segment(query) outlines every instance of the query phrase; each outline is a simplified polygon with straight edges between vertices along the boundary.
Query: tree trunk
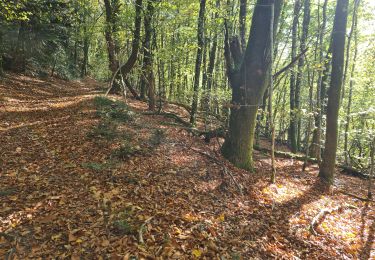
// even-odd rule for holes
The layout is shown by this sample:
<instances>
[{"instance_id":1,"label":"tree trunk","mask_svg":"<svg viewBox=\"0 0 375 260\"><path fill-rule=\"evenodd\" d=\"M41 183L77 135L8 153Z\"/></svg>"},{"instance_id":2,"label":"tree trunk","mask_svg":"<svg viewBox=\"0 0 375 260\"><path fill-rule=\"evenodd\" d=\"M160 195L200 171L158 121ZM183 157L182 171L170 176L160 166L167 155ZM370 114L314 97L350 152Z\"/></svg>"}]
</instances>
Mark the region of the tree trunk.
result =
<instances>
[{"instance_id":1,"label":"tree trunk","mask_svg":"<svg viewBox=\"0 0 375 260\"><path fill-rule=\"evenodd\" d=\"M372 180L374 176L374 166L375 160L374 162L375 150L375 137L370 146L370 173L368 181L368 198L371 199L372 199L373 195L372 194Z\"/></svg>"},{"instance_id":2,"label":"tree trunk","mask_svg":"<svg viewBox=\"0 0 375 260\"><path fill-rule=\"evenodd\" d=\"M89 49L89 38L88 38L86 26L84 28L84 37L83 54L83 58L81 70L81 76L82 78L86 76L87 74L88 59Z\"/></svg>"},{"instance_id":3,"label":"tree trunk","mask_svg":"<svg viewBox=\"0 0 375 260\"><path fill-rule=\"evenodd\" d=\"M290 84L290 120L289 133L288 137L292 152L295 153L297 152L297 132L296 107L296 103L295 99L296 95L296 74L293 69L294 64L291 69ZM300 0L295 0L294 6L292 32L291 60L293 61L296 57L297 45L298 21L299 14L300 8Z\"/></svg>"},{"instance_id":4,"label":"tree trunk","mask_svg":"<svg viewBox=\"0 0 375 260\"><path fill-rule=\"evenodd\" d=\"M352 22L350 36L349 34L347 48L346 61L345 70L343 80L343 93L342 98L344 95L344 88L346 80L346 75L348 67L350 56L350 44L353 33L354 33L354 51L353 62L350 74L349 92L347 109L346 114L346 118L344 128L345 126L344 145L344 150L345 164L350 165L349 159L348 142L348 138L350 122L350 117L352 101L352 96L353 88L355 83L353 79L354 78L356 62L357 58L358 50L357 19L357 14L358 6L361 0L356 0L353 12Z\"/></svg>"},{"instance_id":5,"label":"tree trunk","mask_svg":"<svg viewBox=\"0 0 375 260\"><path fill-rule=\"evenodd\" d=\"M3 74L3 51L4 53L3 46L3 33L1 27L0 29L0 78ZM0 23L1 25L1 21Z\"/></svg>"},{"instance_id":6,"label":"tree trunk","mask_svg":"<svg viewBox=\"0 0 375 260\"><path fill-rule=\"evenodd\" d=\"M190 123L194 125L196 120L196 115L198 107L199 89L200 75L202 59L202 52L204 44L204 18L205 14L206 0L200 0L200 8L198 20L198 28L197 33L198 43L197 47L198 47L197 51L195 67L195 76L194 80L192 106L191 112Z\"/></svg>"},{"instance_id":7,"label":"tree trunk","mask_svg":"<svg viewBox=\"0 0 375 260\"><path fill-rule=\"evenodd\" d=\"M352 22L350 32L348 36L348 40L346 48L346 53L344 70L343 79L342 94L341 99L341 103L345 95L345 91L346 81L347 76L349 67L350 58L351 44L354 30L355 30L357 19L357 12L360 2L360 0L354 0L354 5L352 17Z\"/></svg>"},{"instance_id":8,"label":"tree trunk","mask_svg":"<svg viewBox=\"0 0 375 260\"><path fill-rule=\"evenodd\" d=\"M109 68L112 73L113 73L117 70L118 66L118 62L116 59L116 48L115 43L113 37L113 30L116 14L114 13L114 9L112 8L110 0L104 0L106 17L105 37L107 45L108 56L109 64Z\"/></svg>"},{"instance_id":9,"label":"tree trunk","mask_svg":"<svg viewBox=\"0 0 375 260\"><path fill-rule=\"evenodd\" d=\"M297 123L297 150L299 150L301 146L301 117L300 113L301 109L300 104L301 87L303 79L303 70L305 63L305 55L301 55L298 61L298 69L295 88L295 108L297 112L298 115L296 119ZM308 33L310 21L310 0L304 0L304 12L302 28L302 34L300 42L300 51L303 52L306 48L306 42L308 37Z\"/></svg>"},{"instance_id":10,"label":"tree trunk","mask_svg":"<svg viewBox=\"0 0 375 260\"><path fill-rule=\"evenodd\" d=\"M340 102L340 98L343 76L344 55L347 19L348 0L337 0L337 4L336 8L335 17L332 35L332 69L330 85L328 92L327 117L326 120L326 133L325 148L322 162L319 173L319 177L329 185L333 184L337 146L338 114Z\"/></svg>"},{"instance_id":11,"label":"tree trunk","mask_svg":"<svg viewBox=\"0 0 375 260\"><path fill-rule=\"evenodd\" d=\"M145 37L143 45L143 62L141 78L141 94L140 96L142 100L146 100L146 93L148 93L149 110L153 111L155 108L155 82L153 70L153 58L151 42L152 34L153 32L152 23L154 12L154 0L148 0L147 8L144 17L144 23Z\"/></svg>"},{"instance_id":12,"label":"tree trunk","mask_svg":"<svg viewBox=\"0 0 375 260\"><path fill-rule=\"evenodd\" d=\"M217 43L218 33L216 29L213 36L211 48L209 54L209 60L206 74L207 76L207 80L205 94L203 104L203 109L205 112L205 118L207 119L208 115L210 111L211 93L212 89L213 75L215 65L215 61L217 49ZM218 17L218 13L216 11L214 15L214 20L216 21ZM216 6L219 10L220 5L220 1L218 0L216 2Z\"/></svg>"},{"instance_id":13,"label":"tree trunk","mask_svg":"<svg viewBox=\"0 0 375 260\"><path fill-rule=\"evenodd\" d=\"M275 183L276 179L276 173L275 150L275 131L274 122L273 115L274 117L272 105L273 105L273 89L274 87L272 74L273 72L273 59L274 51L273 47L274 43L274 24L273 22L275 18L274 15L274 6L272 6L271 9L271 17L272 15L270 26L270 45L271 51L270 49L271 56L270 67L268 71L269 83L269 109L270 113L269 117L271 132L271 183Z\"/></svg>"},{"instance_id":14,"label":"tree trunk","mask_svg":"<svg viewBox=\"0 0 375 260\"><path fill-rule=\"evenodd\" d=\"M310 154L314 158L316 158L320 163L321 159L321 133L322 109L323 102L322 89L322 73L319 69L318 75L317 88L316 101L317 99L316 108L317 112L315 118L315 128L313 132L313 136ZM322 9L322 23L319 34L319 64L325 64L323 55L324 47L324 36L326 28L327 18L327 8L328 0L325 0ZM318 16L320 18L319 13Z\"/></svg>"},{"instance_id":15,"label":"tree trunk","mask_svg":"<svg viewBox=\"0 0 375 260\"><path fill-rule=\"evenodd\" d=\"M121 73L125 83L128 82L127 75L131 70L134 66L137 59L138 54L140 37L141 25L142 20L141 19L142 4L142 0L136 0L135 5L134 32L133 36L131 53L128 59L124 64L120 65L118 69L115 72L112 77L111 84L112 84L118 73ZM135 91L131 86L130 84L126 84L130 89L130 90L135 98L139 98L138 94ZM111 91L112 86L110 86L109 91L108 89L107 93Z\"/></svg>"},{"instance_id":16,"label":"tree trunk","mask_svg":"<svg viewBox=\"0 0 375 260\"><path fill-rule=\"evenodd\" d=\"M239 20L239 24L240 40L242 51L244 51L246 46L246 41L245 37L246 33L246 24L247 6L247 0L240 0Z\"/></svg>"},{"instance_id":17,"label":"tree trunk","mask_svg":"<svg viewBox=\"0 0 375 260\"><path fill-rule=\"evenodd\" d=\"M230 161L238 167L245 169L252 170L254 166L252 156L257 112L259 104L261 101L266 88L267 73L270 69L272 58L271 48L272 40L272 34L271 30L273 21L273 8L270 7L276 2L273 0L258 0L255 6L252 21L249 38L246 50L239 69L235 71L231 67L228 71L232 74L228 75L232 89L232 101L228 135L223 145L222 150L223 155Z\"/></svg>"}]
</instances>

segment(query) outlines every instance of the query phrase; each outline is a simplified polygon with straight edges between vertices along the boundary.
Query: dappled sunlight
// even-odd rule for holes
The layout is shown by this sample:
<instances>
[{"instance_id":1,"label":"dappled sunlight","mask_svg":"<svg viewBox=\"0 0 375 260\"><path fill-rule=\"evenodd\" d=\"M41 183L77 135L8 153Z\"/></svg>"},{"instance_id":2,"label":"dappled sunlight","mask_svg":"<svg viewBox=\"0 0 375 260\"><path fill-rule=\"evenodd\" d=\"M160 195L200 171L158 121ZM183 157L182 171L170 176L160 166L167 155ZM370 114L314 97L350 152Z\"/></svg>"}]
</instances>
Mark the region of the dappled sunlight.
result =
<instances>
[{"instance_id":1,"label":"dappled sunlight","mask_svg":"<svg viewBox=\"0 0 375 260\"><path fill-rule=\"evenodd\" d=\"M1 186L10 188L0 191L3 208L0 217L0 232L20 235L21 246L16 249L22 259L47 257L53 254L68 258L75 254L89 257L116 252L123 255L142 247L145 257L157 257L183 259L191 257L197 258L216 259L219 254L229 260L235 257L280 258L320 259L323 255L335 260L343 256L358 257L359 253L370 254L372 245L374 212L371 205L364 211L365 205L349 200L342 195L324 193L316 180L317 166L312 164L305 173L301 173L301 163L291 159L277 158L276 184L270 184L270 160L267 154L255 152L256 172L252 173L236 168L220 155L220 140L214 140L208 145L201 139L189 134L176 124L167 124L162 116L146 115L147 104L131 99L125 107L134 113L134 119L118 121L110 117L116 106L122 105L120 97L101 98L93 99L92 86L84 91L72 86L52 97L46 98L47 88L64 89L64 82L42 87L43 83L38 82L43 92L33 91L44 96L41 100L37 97L26 101L17 97L21 92L5 99L6 107L12 110L2 110L5 120L1 122L0 134L6 138L0 138L0 144L4 151L1 158L3 176ZM319 235L315 236L309 229L311 221L324 208L331 208L344 203L350 203L359 208L328 214L316 228ZM342 186L363 187L363 183L356 178L347 179L341 175L337 178ZM105 109L100 110L99 100ZM14 193L6 193L12 188ZM236 183L241 186L241 193ZM11 249L7 243L6 250Z\"/></svg>"},{"instance_id":2,"label":"dappled sunlight","mask_svg":"<svg viewBox=\"0 0 375 260\"><path fill-rule=\"evenodd\" d=\"M51 109L56 109L67 108L78 104L88 99L92 99L96 95L82 95L82 96L63 98L56 99L50 100L46 100L35 102L20 102L19 100L12 100L5 103L4 106L0 107L0 112L33 112L48 111ZM21 105L17 104L21 103Z\"/></svg>"},{"instance_id":3,"label":"dappled sunlight","mask_svg":"<svg viewBox=\"0 0 375 260\"><path fill-rule=\"evenodd\" d=\"M195 155L188 154L182 151L175 151L170 153L169 158L171 162L172 163L183 167L184 166L189 166L194 167L194 165L197 165L197 156Z\"/></svg>"},{"instance_id":4,"label":"dappled sunlight","mask_svg":"<svg viewBox=\"0 0 375 260\"><path fill-rule=\"evenodd\" d=\"M0 132L4 132L20 128L33 126L38 125L49 125L49 124L58 122L60 123L64 120L68 119L72 116L67 116L63 117L50 120L41 120L28 123L26 122L11 126L7 127L1 127L0 125Z\"/></svg>"},{"instance_id":5,"label":"dappled sunlight","mask_svg":"<svg viewBox=\"0 0 375 260\"><path fill-rule=\"evenodd\" d=\"M56 201L58 202L57 197L52 197L50 198L36 203L32 207L28 207L22 210L16 211L4 217L0 217L0 232L11 233L13 229L28 222L33 222L35 217L41 218L42 211L44 214L46 209L53 211L55 206L57 206ZM10 198L10 200L16 201L18 198ZM42 218L43 219L47 220L47 218L43 217ZM49 214L47 211L47 216Z\"/></svg>"}]
</instances>

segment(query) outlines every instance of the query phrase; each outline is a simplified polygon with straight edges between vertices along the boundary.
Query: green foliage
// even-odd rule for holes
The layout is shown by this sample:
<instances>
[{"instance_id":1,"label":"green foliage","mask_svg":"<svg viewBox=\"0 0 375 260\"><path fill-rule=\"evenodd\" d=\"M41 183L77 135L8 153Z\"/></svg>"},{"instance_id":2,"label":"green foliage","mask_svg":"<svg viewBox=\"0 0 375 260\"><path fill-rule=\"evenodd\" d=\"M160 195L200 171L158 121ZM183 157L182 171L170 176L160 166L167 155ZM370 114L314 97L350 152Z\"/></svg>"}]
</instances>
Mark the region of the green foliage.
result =
<instances>
[{"instance_id":1,"label":"green foliage","mask_svg":"<svg viewBox=\"0 0 375 260\"><path fill-rule=\"evenodd\" d=\"M132 122L136 120L136 113L130 110L128 106L123 102L119 101L113 101L107 98L103 97L95 97L94 102L94 103L97 108L97 112L98 116L102 118L106 118L109 120L114 120L118 122Z\"/></svg>"},{"instance_id":2,"label":"green foliage","mask_svg":"<svg viewBox=\"0 0 375 260\"><path fill-rule=\"evenodd\" d=\"M111 99L101 96L96 96L93 101L95 106L99 109L103 109L103 108L111 106L113 103L114 105L114 101L111 100Z\"/></svg>"},{"instance_id":3,"label":"green foliage","mask_svg":"<svg viewBox=\"0 0 375 260\"><path fill-rule=\"evenodd\" d=\"M112 231L117 234L120 235L134 235L137 233L139 225L136 223L135 218L135 213L132 207L129 206L124 209L115 215L111 227L112 225Z\"/></svg>"},{"instance_id":4,"label":"green foliage","mask_svg":"<svg viewBox=\"0 0 375 260\"><path fill-rule=\"evenodd\" d=\"M159 145L164 141L165 137L165 132L161 129L155 129L153 133L149 140L150 144L154 146L158 146Z\"/></svg>"},{"instance_id":5,"label":"green foliage","mask_svg":"<svg viewBox=\"0 0 375 260\"><path fill-rule=\"evenodd\" d=\"M107 140L112 140L116 138L118 135L116 128L117 129L116 125L111 122L108 120L101 122L88 133L88 137L91 138L96 138L98 137L103 138Z\"/></svg>"},{"instance_id":6,"label":"green foliage","mask_svg":"<svg viewBox=\"0 0 375 260\"><path fill-rule=\"evenodd\" d=\"M107 169L111 167L111 164L105 163L92 162L88 162L86 163L82 163L82 167L85 168L98 172L100 172Z\"/></svg>"},{"instance_id":7,"label":"green foliage","mask_svg":"<svg viewBox=\"0 0 375 260\"><path fill-rule=\"evenodd\" d=\"M113 228L115 232L116 233L120 235L135 235L137 231L137 229L130 223L126 220L115 220L113 224Z\"/></svg>"},{"instance_id":8,"label":"green foliage","mask_svg":"<svg viewBox=\"0 0 375 260\"><path fill-rule=\"evenodd\" d=\"M127 142L124 142L119 148L113 151L112 156L121 160L126 159L135 154L141 151L141 148L138 146L134 146Z\"/></svg>"},{"instance_id":9,"label":"green foliage","mask_svg":"<svg viewBox=\"0 0 375 260\"><path fill-rule=\"evenodd\" d=\"M16 194L17 193L17 189L13 188L7 188L9 189L0 190L0 197L3 197Z\"/></svg>"}]
</instances>

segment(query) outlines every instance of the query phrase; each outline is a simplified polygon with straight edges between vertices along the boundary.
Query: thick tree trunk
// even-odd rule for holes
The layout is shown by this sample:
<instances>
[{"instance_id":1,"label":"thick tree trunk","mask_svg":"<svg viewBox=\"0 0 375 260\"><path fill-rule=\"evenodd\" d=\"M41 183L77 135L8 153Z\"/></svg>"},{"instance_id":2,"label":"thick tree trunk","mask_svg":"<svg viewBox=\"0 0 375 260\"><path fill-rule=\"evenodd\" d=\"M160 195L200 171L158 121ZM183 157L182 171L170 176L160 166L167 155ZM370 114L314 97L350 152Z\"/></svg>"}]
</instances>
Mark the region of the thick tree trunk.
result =
<instances>
[{"instance_id":1,"label":"thick tree trunk","mask_svg":"<svg viewBox=\"0 0 375 260\"><path fill-rule=\"evenodd\" d=\"M261 101L266 88L267 73L270 69L272 58L271 48L272 40L272 34L271 30L273 21L273 7L270 6L276 2L273 0L258 0L255 6L252 21L248 43L240 69L232 73L232 75L228 75L232 89L232 102L228 136L223 144L222 151L223 155L230 161L238 167L250 170L254 168L252 156L257 112L259 104ZM229 73L234 70L230 68Z\"/></svg>"},{"instance_id":2,"label":"thick tree trunk","mask_svg":"<svg viewBox=\"0 0 375 260\"><path fill-rule=\"evenodd\" d=\"M113 31L116 14L114 13L114 9L112 8L110 0L104 0L105 8L106 19L105 36L107 47L108 54L109 66L110 71L113 73L117 70L118 66L118 62L116 59L116 49L115 42L113 38Z\"/></svg>"},{"instance_id":3,"label":"thick tree trunk","mask_svg":"<svg viewBox=\"0 0 375 260\"><path fill-rule=\"evenodd\" d=\"M246 41L245 37L246 33L246 25L247 7L247 0L240 0L239 20L239 24L240 40L242 50L244 51L246 47Z\"/></svg>"},{"instance_id":4,"label":"thick tree trunk","mask_svg":"<svg viewBox=\"0 0 375 260\"><path fill-rule=\"evenodd\" d=\"M149 110L155 110L155 82L153 70L153 58L151 42L152 35L153 31L152 24L152 20L154 13L154 0L148 0L147 8L144 17L144 23L145 37L143 47L143 62L141 80L141 94L140 96L142 100L146 100L146 93L148 93Z\"/></svg>"},{"instance_id":5,"label":"thick tree trunk","mask_svg":"<svg viewBox=\"0 0 375 260\"><path fill-rule=\"evenodd\" d=\"M332 35L332 70L330 86L328 93L327 115L326 122L326 133L325 148L322 162L319 173L319 177L329 185L333 184L334 176L334 170L336 157L337 145L338 119L338 114L340 102L340 98L343 76L344 55L347 19L348 0L337 0L337 4L336 8L335 17Z\"/></svg>"},{"instance_id":6,"label":"thick tree trunk","mask_svg":"<svg viewBox=\"0 0 375 260\"><path fill-rule=\"evenodd\" d=\"M198 20L198 26L197 33L198 43L197 47L198 47L197 51L195 67L195 76L194 80L192 106L191 112L190 123L194 125L196 120L196 115L198 107L199 89L200 75L202 59L202 52L204 44L204 21L206 4L206 0L200 0L200 8Z\"/></svg>"}]
</instances>

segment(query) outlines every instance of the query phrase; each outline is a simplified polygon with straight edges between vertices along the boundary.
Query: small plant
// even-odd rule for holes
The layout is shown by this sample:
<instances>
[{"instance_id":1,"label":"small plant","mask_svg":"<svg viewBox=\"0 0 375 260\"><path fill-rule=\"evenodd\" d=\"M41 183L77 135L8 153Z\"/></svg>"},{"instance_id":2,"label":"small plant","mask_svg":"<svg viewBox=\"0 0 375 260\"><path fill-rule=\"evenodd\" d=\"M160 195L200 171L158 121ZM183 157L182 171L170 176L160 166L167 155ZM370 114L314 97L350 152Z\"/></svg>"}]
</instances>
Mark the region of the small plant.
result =
<instances>
[{"instance_id":1,"label":"small plant","mask_svg":"<svg viewBox=\"0 0 375 260\"><path fill-rule=\"evenodd\" d=\"M87 163L82 163L82 167L96 171L103 171L104 169L108 167L108 166L109 165L95 162L89 162Z\"/></svg>"},{"instance_id":2,"label":"small plant","mask_svg":"<svg viewBox=\"0 0 375 260\"><path fill-rule=\"evenodd\" d=\"M118 213L113 222L112 226L114 233L121 235L134 235L137 233L138 227L137 229L138 226L134 220L134 214L135 214L132 208L131 207L127 207Z\"/></svg>"},{"instance_id":3,"label":"small plant","mask_svg":"<svg viewBox=\"0 0 375 260\"><path fill-rule=\"evenodd\" d=\"M94 103L97 108L109 107L110 106L115 103L111 100L105 97L100 96L96 96L94 99Z\"/></svg>"},{"instance_id":4,"label":"small plant","mask_svg":"<svg viewBox=\"0 0 375 260\"><path fill-rule=\"evenodd\" d=\"M155 146L159 145L163 142L165 138L165 134L163 130L161 129L157 129L152 133L154 134L150 137L149 141L151 144L151 145Z\"/></svg>"},{"instance_id":5,"label":"small plant","mask_svg":"<svg viewBox=\"0 0 375 260\"><path fill-rule=\"evenodd\" d=\"M130 144L126 142L117 149L113 151L113 156L119 159L124 159L128 158L141 150L140 147L134 147Z\"/></svg>"},{"instance_id":6,"label":"small plant","mask_svg":"<svg viewBox=\"0 0 375 260\"><path fill-rule=\"evenodd\" d=\"M3 197L16 194L17 192L18 191L14 188L10 188L8 189L0 190L0 197Z\"/></svg>"},{"instance_id":7,"label":"small plant","mask_svg":"<svg viewBox=\"0 0 375 260\"><path fill-rule=\"evenodd\" d=\"M107 140L112 140L117 136L116 125L108 121L103 121L105 122L100 122L99 125L94 128L88 133L88 137L91 138L101 137Z\"/></svg>"},{"instance_id":8,"label":"small plant","mask_svg":"<svg viewBox=\"0 0 375 260\"><path fill-rule=\"evenodd\" d=\"M114 232L120 235L131 235L136 234L137 230L133 225L126 220L124 219L120 220L118 220L114 221L113 226Z\"/></svg>"},{"instance_id":9,"label":"small plant","mask_svg":"<svg viewBox=\"0 0 375 260\"><path fill-rule=\"evenodd\" d=\"M116 107L112 109L107 113L109 117L117 121L124 122L131 122L135 120L135 113L126 109Z\"/></svg>"}]
</instances>

